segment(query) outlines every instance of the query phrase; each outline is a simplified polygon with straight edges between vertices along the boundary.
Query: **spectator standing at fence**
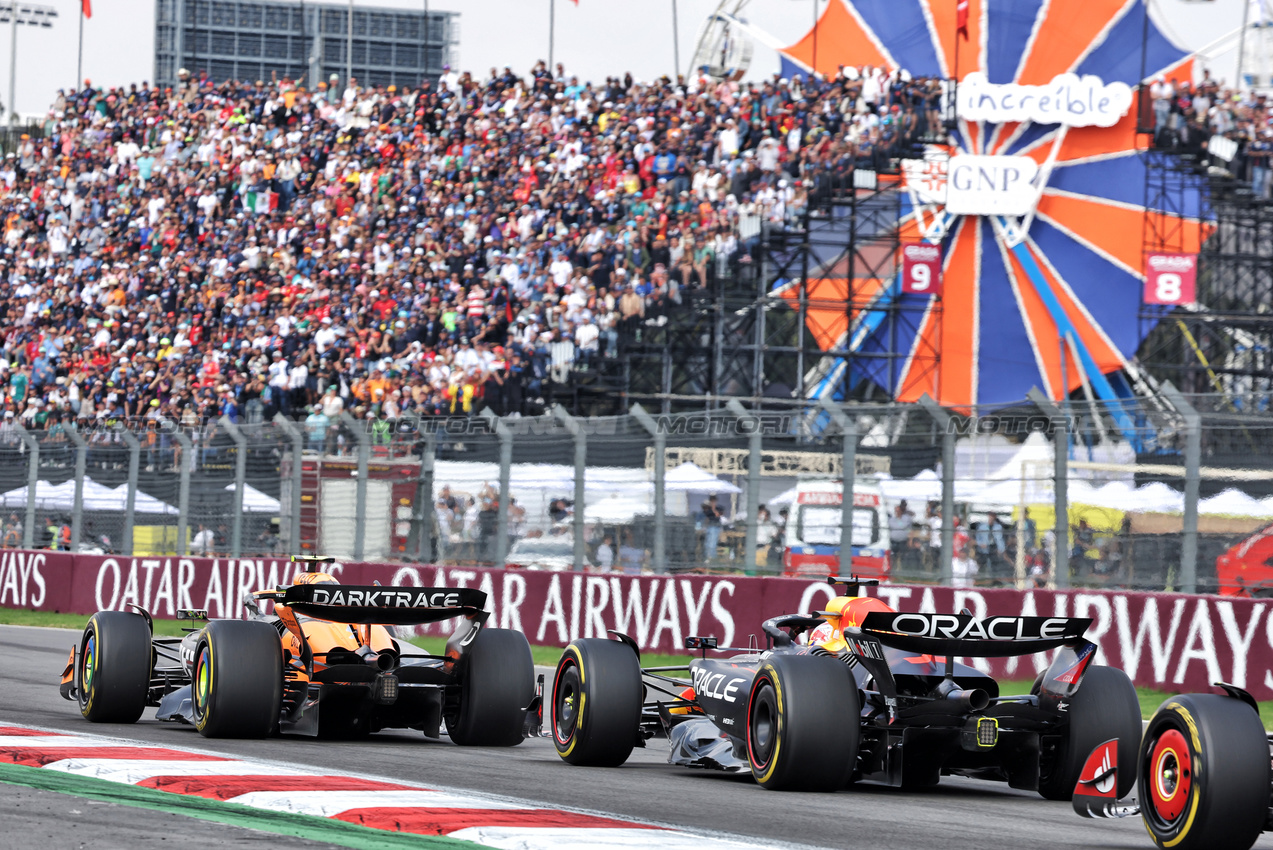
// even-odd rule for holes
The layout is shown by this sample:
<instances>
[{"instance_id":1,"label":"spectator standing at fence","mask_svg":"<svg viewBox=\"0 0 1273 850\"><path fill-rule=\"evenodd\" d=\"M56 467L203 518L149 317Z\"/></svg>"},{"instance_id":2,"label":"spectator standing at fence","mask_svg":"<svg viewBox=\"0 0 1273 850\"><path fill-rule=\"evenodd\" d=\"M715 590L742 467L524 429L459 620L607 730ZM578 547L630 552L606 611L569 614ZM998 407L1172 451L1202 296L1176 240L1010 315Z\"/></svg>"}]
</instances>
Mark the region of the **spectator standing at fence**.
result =
<instances>
[{"instance_id":1,"label":"spectator standing at fence","mask_svg":"<svg viewBox=\"0 0 1273 850\"><path fill-rule=\"evenodd\" d=\"M988 576L993 577L999 572L999 568L1002 557L1005 552L1004 527L995 512L989 512L985 521L981 522L975 532L976 547L979 564L985 571Z\"/></svg>"},{"instance_id":2,"label":"spectator standing at fence","mask_svg":"<svg viewBox=\"0 0 1273 850\"><path fill-rule=\"evenodd\" d=\"M761 567L767 566L772 559L771 549L778 534L778 528L772 520L769 509L765 506L760 506L758 510L756 524L757 522L755 565Z\"/></svg>"},{"instance_id":3,"label":"spectator standing at fence","mask_svg":"<svg viewBox=\"0 0 1273 850\"><path fill-rule=\"evenodd\" d=\"M11 514L4 526L3 546L6 548L16 548L20 547L22 543L23 525L17 513L11 513Z\"/></svg>"},{"instance_id":4,"label":"spectator standing at fence","mask_svg":"<svg viewBox=\"0 0 1273 850\"><path fill-rule=\"evenodd\" d=\"M330 421L326 415L322 406L314 405L310 414L306 417L304 425L306 430L310 451L321 454L325 447Z\"/></svg>"},{"instance_id":5,"label":"spectator standing at fence","mask_svg":"<svg viewBox=\"0 0 1273 850\"><path fill-rule=\"evenodd\" d=\"M723 511L717 504L717 497L713 493L706 501L702 503L700 508L701 522L704 534L704 543L703 556L705 561L711 561L715 560L718 545L722 530Z\"/></svg>"},{"instance_id":6,"label":"spectator standing at fence","mask_svg":"<svg viewBox=\"0 0 1273 850\"><path fill-rule=\"evenodd\" d=\"M965 544L957 549L952 559L952 566L951 570L953 587L972 587L979 570L979 566L976 559L972 557L968 551L969 547Z\"/></svg>"},{"instance_id":7,"label":"spectator standing at fence","mask_svg":"<svg viewBox=\"0 0 1273 850\"><path fill-rule=\"evenodd\" d=\"M1037 534L1037 523L1030 515L1029 508L1023 508L1023 521L1022 521L1024 537L1023 542L1027 552L1032 551L1036 548Z\"/></svg>"},{"instance_id":8,"label":"spectator standing at fence","mask_svg":"<svg viewBox=\"0 0 1273 850\"><path fill-rule=\"evenodd\" d=\"M1071 568L1077 573L1081 573L1091 566L1092 562L1088 552L1095 547L1095 532L1090 526L1086 519L1081 518L1076 526L1071 529L1071 537L1073 544L1070 554L1071 562Z\"/></svg>"},{"instance_id":9,"label":"spectator standing at fence","mask_svg":"<svg viewBox=\"0 0 1273 850\"><path fill-rule=\"evenodd\" d=\"M942 544L942 530L943 524L941 510L935 503L929 503L929 515L927 520L928 536L928 568L932 571L940 571L940 564Z\"/></svg>"},{"instance_id":10,"label":"spectator standing at fence","mask_svg":"<svg viewBox=\"0 0 1273 850\"><path fill-rule=\"evenodd\" d=\"M197 531L191 543L191 547L194 552L205 557L209 556L213 553L215 544L215 537L213 532L205 525L200 523Z\"/></svg>"},{"instance_id":11,"label":"spectator standing at fence","mask_svg":"<svg viewBox=\"0 0 1273 850\"><path fill-rule=\"evenodd\" d=\"M910 510L906 501L902 500L895 506L893 516L889 518L889 530L893 564L900 568L909 557L910 535L915 521L914 515Z\"/></svg>"},{"instance_id":12,"label":"spectator standing at fence","mask_svg":"<svg viewBox=\"0 0 1273 850\"><path fill-rule=\"evenodd\" d=\"M642 571L644 560L644 551L635 544L633 531L629 528L624 530L622 541L619 551L619 557L623 573L629 575L639 575Z\"/></svg>"},{"instance_id":13,"label":"spectator standing at fence","mask_svg":"<svg viewBox=\"0 0 1273 850\"><path fill-rule=\"evenodd\" d=\"M596 566L600 572L611 572L614 566L615 554L613 546L613 534L606 532L596 550L594 557L594 561Z\"/></svg>"}]
</instances>

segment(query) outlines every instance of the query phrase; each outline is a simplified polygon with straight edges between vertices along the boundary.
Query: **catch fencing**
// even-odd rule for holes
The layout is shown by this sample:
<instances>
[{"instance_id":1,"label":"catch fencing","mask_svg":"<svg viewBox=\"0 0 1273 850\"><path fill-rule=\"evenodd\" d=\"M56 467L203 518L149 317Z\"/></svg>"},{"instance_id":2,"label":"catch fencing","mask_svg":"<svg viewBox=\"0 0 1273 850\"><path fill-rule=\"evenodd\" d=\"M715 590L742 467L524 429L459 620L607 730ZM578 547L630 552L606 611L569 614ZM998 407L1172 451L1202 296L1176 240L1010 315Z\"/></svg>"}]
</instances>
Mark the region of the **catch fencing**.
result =
<instances>
[{"instance_id":1,"label":"catch fencing","mask_svg":"<svg viewBox=\"0 0 1273 850\"><path fill-rule=\"evenodd\" d=\"M87 423L25 417L0 423L0 531L3 547L131 556L277 557L292 554L327 555L349 560L640 574L702 574L811 577L851 571L908 583L985 587L1216 591L1258 596L1273 593L1273 575L1261 530L1273 521L1273 422L1261 400L1181 395L1168 388L1151 403L1052 402L1040 394L1017 408L973 415L924 400L917 404L719 404L692 413L660 413L635 406L624 416L577 419L558 407L542 417L353 418L252 421Z\"/></svg>"}]
</instances>

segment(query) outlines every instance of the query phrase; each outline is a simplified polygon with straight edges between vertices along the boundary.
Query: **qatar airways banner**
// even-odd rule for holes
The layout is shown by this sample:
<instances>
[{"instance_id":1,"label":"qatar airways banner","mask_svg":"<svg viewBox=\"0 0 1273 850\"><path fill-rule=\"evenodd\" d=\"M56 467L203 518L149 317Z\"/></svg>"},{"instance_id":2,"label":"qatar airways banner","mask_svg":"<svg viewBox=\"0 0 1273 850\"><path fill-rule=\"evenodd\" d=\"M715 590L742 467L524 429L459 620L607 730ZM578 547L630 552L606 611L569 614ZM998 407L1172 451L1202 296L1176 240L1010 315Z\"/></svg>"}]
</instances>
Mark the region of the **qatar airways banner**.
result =
<instances>
[{"instance_id":1,"label":"qatar airways banner","mask_svg":"<svg viewBox=\"0 0 1273 850\"><path fill-rule=\"evenodd\" d=\"M522 630L533 644L562 645L577 637L604 637L609 628L624 631L646 651L679 652L687 635L714 635L723 645L765 644L759 623L768 616L820 610L835 591L823 582L797 579L718 576L659 577L517 571L425 566L343 563L327 567L342 583L367 585L475 587L488 594L491 625ZM1201 690L1220 680L1247 688L1260 700L1273 699L1273 601L1174 594L988 589L984 590L888 585L871 590L897 610L948 613L967 609L978 618L992 615L1089 617L1093 622L1086 636L1100 647L1099 662L1125 669L1137 684L1170 691ZM89 614L101 609L128 610L131 603L145 607L156 617L172 618L178 608L207 608L211 617L243 617L242 597L251 591L290 583L297 566L281 559L132 558L0 550L0 606ZM1028 680L1047 665L1043 654L1015 659L964 659L995 676ZM424 634L447 635L452 625L440 622L421 630Z\"/></svg>"}]
</instances>

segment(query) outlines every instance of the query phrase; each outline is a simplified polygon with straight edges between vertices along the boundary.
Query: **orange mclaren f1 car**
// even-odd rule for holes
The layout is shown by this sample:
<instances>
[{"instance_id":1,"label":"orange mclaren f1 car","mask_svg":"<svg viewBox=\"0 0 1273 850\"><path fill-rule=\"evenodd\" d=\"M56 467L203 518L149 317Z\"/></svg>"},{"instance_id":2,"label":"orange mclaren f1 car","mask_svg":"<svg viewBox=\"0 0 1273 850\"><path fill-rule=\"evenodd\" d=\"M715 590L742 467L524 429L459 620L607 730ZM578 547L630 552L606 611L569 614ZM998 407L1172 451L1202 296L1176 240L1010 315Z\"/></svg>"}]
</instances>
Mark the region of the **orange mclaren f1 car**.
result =
<instances>
[{"instance_id":1,"label":"orange mclaren f1 car","mask_svg":"<svg viewBox=\"0 0 1273 850\"><path fill-rule=\"evenodd\" d=\"M307 571L297 575L290 587L259 591L245 599L248 620L208 620L206 611L181 611L178 617L196 623L183 638L154 637L150 613L99 611L89 621L62 675L61 691L91 722L136 722L148 706L158 706L157 719L190 723L206 737L263 737L277 732L350 737L393 727L419 729L428 737L438 737L443 723L452 741L460 745L507 746L518 744L538 713L533 663L526 636L517 631L484 627L486 594L470 588L342 586L328 573L316 572L318 559L311 559ZM436 622L456 618L459 622L441 657L422 653L395 638L393 626ZM273 614L262 614L258 600L273 601Z\"/></svg>"}]
</instances>

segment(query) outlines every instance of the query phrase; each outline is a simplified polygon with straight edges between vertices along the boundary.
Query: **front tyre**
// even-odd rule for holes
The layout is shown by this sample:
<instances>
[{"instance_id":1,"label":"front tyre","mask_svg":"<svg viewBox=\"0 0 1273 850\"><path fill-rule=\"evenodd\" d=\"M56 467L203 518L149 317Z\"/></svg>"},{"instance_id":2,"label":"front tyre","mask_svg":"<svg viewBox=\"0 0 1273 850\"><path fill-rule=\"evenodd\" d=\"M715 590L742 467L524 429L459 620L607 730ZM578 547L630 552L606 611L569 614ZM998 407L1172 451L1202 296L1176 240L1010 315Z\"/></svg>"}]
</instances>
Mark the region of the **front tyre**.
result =
<instances>
[{"instance_id":1,"label":"front tyre","mask_svg":"<svg viewBox=\"0 0 1273 850\"><path fill-rule=\"evenodd\" d=\"M1093 666L1085 674L1076 693L1068 701L1068 725L1052 756L1050 767L1040 775L1039 793L1046 799L1070 801L1088 755L1099 745L1111 739L1118 738L1118 797L1124 797L1132 791L1135 779L1135 754L1141 738L1142 722L1139 700L1132 682L1122 670L1105 666Z\"/></svg>"},{"instance_id":2,"label":"front tyre","mask_svg":"<svg viewBox=\"0 0 1273 850\"><path fill-rule=\"evenodd\" d=\"M446 718L447 731L454 743L463 746L515 746L523 740L525 713L534 696L534 665L528 641L522 632L509 629L482 628L459 660L458 667L460 698L458 712Z\"/></svg>"},{"instance_id":3,"label":"front tyre","mask_svg":"<svg viewBox=\"0 0 1273 850\"><path fill-rule=\"evenodd\" d=\"M260 738L268 736L279 720L283 685L282 645L278 631L269 622L257 621L217 620L207 624L197 645L192 676L192 702L196 729L205 737Z\"/></svg>"},{"instance_id":4,"label":"front tyre","mask_svg":"<svg viewBox=\"0 0 1273 850\"><path fill-rule=\"evenodd\" d=\"M1252 846L1263 829L1269 805L1270 763L1266 735L1258 714L1241 701L1230 697L1206 694L1187 694L1168 699L1152 716L1139 751L1139 777L1143 819L1156 846L1173 850L1205 850L1210 847L1243 850Z\"/></svg>"},{"instance_id":5,"label":"front tyre","mask_svg":"<svg viewBox=\"0 0 1273 850\"><path fill-rule=\"evenodd\" d=\"M77 670L79 707L83 716L93 722L135 723L147 705L152 671L154 666L152 636L145 619L139 614L101 610L90 619L82 636Z\"/></svg>"},{"instance_id":6,"label":"front tyre","mask_svg":"<svg viewBox=\"0 0 1273 850\"><path fill-rule=\"evenodd\" d=\"M584 766L617 767L628 759L639 735L643 696L643 687L639 660L632 648L618 641L592 638L576 640L565 649L556 669L553 683L551 724L555 748L562 759L571 764Z\"/></svg>"},{"instance_id":7,"label":"front tyre","mask_svg":"<svg viewBox=\"0 0 1273 850\"><path fill-rule=\"evenodd\" d=\"M751 687L747 713L747 748L752 774L761 787L771 790L836 791L848 784L855 768L860 736L860 699L856 682L849 668L836 658L804 655L774 655L761 665Z\"/></svg>"}]
</instances>

